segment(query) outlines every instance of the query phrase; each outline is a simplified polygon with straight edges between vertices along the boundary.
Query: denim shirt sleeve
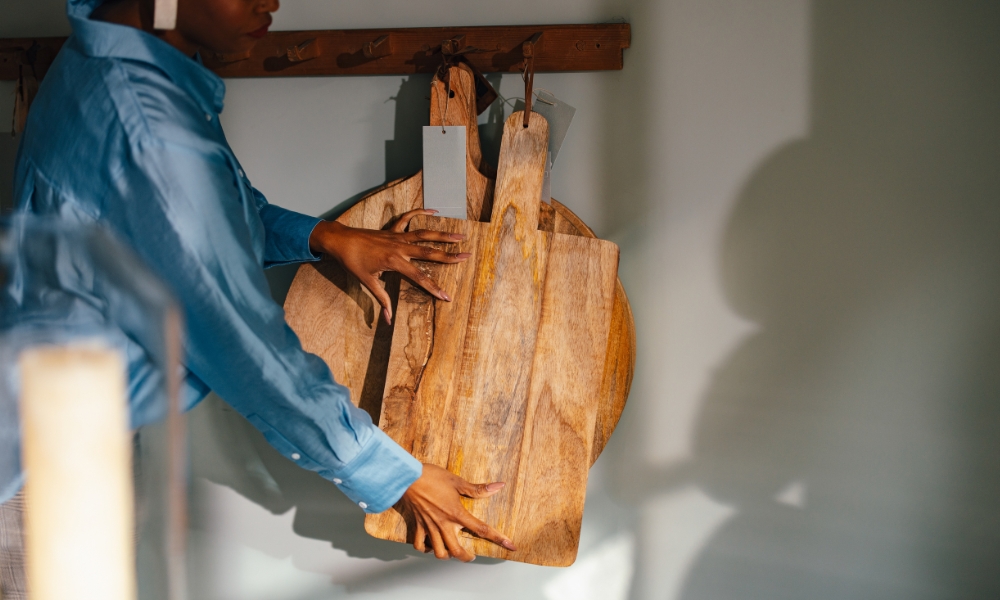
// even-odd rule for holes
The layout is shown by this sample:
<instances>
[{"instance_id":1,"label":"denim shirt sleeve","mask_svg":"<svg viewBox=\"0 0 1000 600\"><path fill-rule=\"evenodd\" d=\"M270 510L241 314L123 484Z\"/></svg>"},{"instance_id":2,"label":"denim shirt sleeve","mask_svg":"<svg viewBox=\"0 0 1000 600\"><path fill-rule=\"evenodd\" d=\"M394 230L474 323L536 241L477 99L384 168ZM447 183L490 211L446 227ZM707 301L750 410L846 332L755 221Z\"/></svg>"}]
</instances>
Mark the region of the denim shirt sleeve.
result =
<instances>
[{"instance_id":1,"label":"denim shirt sleeve","mask_svg":"<svg viewBox=\"0 0 1000 600\"><path fill-rule=\"evenodd\" d=\"M320 219L289 210L269 203L261 192L251 186L251 188L260 218L265 230L265 243L263 261L265 268L287 264L319 260L320 256L313 253L309 246L309 238Z\"/></svg>"},{"instance_id":2,"label":"denim shirt sleeve","mask_svg":"<svg viewBox=\"0 0 1000 600\"><path fill-rule=\"evenodd\" d=\"M290 460L331 480L366 512L380 512L392 506L421 474L422 465L375 426L367 413L351 404L348 389L334 382L327 366L317 356L304 352L295 333L285 324L283 311L270 297L247 220L247 212L258 210L251 199L241 195L226 157L207 154L156 139L146 140L134 146L129 167L118 180L120 205L107 212L125 220L118 226L128 231L142 257L170 284L183 306L189 330L188 368L264 434L270 444ZM268 250L273 265L283 260L301 259L308 250L308 230L315 220L276 207L262 209L260 216L271 242Z\"/></svg>"}]
</instances>

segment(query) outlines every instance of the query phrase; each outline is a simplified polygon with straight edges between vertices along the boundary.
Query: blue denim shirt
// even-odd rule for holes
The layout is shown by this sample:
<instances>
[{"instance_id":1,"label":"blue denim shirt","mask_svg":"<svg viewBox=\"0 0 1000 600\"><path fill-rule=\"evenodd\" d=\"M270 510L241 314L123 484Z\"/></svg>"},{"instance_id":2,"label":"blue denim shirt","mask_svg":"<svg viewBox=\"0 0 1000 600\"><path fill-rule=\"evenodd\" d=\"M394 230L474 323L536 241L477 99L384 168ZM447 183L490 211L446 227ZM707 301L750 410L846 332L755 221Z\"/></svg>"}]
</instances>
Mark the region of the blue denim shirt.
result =
<instances>
[{"instance_id":1,"label":"blue denim shirt","mask_svg":"<svg viewBox=\"0 0 1000 600\"><path fill-rule=\"evenodd\" d=\"M100 222L111 228L169 285L183 308L188 327L184 403L190 409L212 389L260 430L278 451L301 466L331 480L366 512L380 512L392 506L421 472L421 464L376 427L366 413L351 405L348 389L334 382L323 360L304 351L269 292L262 269L274 265L315 260L307 240L319 220L272 205L252 185L229 146L219 122L225 90L223 81L197 61L153 36L133 28L87 19L100 0L67 0L73 33L48 72L32 106L14 172L17 209L79 222Z\"/></svg>"}]
</instances>

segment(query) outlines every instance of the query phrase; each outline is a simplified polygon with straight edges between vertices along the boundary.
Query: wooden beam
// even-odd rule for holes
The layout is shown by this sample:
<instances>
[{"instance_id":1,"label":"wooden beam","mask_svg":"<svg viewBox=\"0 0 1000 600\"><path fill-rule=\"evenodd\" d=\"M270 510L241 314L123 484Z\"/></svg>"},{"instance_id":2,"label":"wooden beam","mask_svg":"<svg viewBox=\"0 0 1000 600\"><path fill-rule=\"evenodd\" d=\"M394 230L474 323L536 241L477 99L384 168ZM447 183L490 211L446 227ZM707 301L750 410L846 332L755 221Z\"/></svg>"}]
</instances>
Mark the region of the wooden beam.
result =
<instances>
[{"instance_id":1,"label":"wooden beam","mask_svg":"<svg viewBox=\"0 0 1000 600\"><path fill-rule=\"evenodd\" d=\"M529 43L527 47L535 47L535 72L598 71L623 69L623 49L630 47L630 25L625 23L586 25L549 25L294 31L271 31L246 57L218 56L204 57L206 65L225 78L250 77L369 75L402 75L434 72L440 64L442 42L454 46L454 40L461 40L460 46L469 49L467 59L484 73L520 71L523 67L525 43L544 39L544 45ZM0 39L0 80L15 80L18 75L18 65L28 61L26 53L33 48L35 69L42 77L66 38Z\"/></svg>"}]
</instances>

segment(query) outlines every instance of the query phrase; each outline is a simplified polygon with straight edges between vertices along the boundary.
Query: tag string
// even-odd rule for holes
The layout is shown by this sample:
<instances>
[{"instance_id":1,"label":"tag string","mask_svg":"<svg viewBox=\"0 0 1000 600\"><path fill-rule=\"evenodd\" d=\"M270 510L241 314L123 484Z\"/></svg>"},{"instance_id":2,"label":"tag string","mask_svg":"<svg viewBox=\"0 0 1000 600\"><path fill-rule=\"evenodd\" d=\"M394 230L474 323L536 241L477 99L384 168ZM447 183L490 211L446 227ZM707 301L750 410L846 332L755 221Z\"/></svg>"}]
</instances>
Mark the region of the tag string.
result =
<instances>
[{"instance_id":1,"label":"tag string","mask_svg":"<svg viewBox=\"0 0 1000 600\"><path fill-rule=\"evenodd\" d=\"M450 80L444 83L444 109L442 113L442 134L446 134L445 127L447 121L447 117L450 98L451 94L450 85ZM440 99L439 104L440 106Z\"/></svg>"}]
</instances>

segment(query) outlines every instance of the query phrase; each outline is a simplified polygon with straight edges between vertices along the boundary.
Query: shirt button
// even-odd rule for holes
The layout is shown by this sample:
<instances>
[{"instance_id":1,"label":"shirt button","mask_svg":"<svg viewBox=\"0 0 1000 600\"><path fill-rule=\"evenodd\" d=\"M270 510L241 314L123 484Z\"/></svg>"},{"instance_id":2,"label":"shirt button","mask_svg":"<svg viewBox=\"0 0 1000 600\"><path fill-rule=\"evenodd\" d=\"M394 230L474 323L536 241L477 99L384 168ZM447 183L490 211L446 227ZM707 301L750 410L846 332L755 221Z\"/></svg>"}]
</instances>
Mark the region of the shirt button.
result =
<instances>
[{"instance_id":1,"label":"shirt button","mask_svg":"<svg viewBox=\"0 0 1000 600\"><path fill-rule=\"evenodd\" d=\"M299 453L292 453L291 456L292 459L297 461L298 460L302 457L301 456Z\"/></svg>"},{"instance_id":2,"label":"shirt button","mask_svg":"<svg viewBox=\"0 0 1000 600\"><path fill-rule=\"evenodd\" d=\"M212 119L212 115L207 113L206 114L205 116L207 121L211 121Z\"/></svg>"},{"instance_id":3,"label":"shirt button","mask_svg":"<svg viewBox=\"0 0 1000 600\"><path fill-rule=\"evenodd\" d=\"M335 484L339 484L338 485L343 483L342 479L338 478L334 478L333 481Z\"/></svg>"},{"instance_id":4,"label":"shirt button","mask_svg":"<svg viewBox=\"0 0 1000 600\"><path fill-rule=\"evenodd\" d=\"M244 170L240 169L238 171L239 176L242 178L245 176L243 171Z\"/></svg>"},{"instance_id":5,"label":"shirt button","mask_svg":"<svg viewBox=\"0 0 1000 600\"><path fill-rule=\"evenodd\" d=\"M363 509L367 509L368 505L364 502L359 502L359 507L361 507Z\"/></svg>"}]
</instances>

